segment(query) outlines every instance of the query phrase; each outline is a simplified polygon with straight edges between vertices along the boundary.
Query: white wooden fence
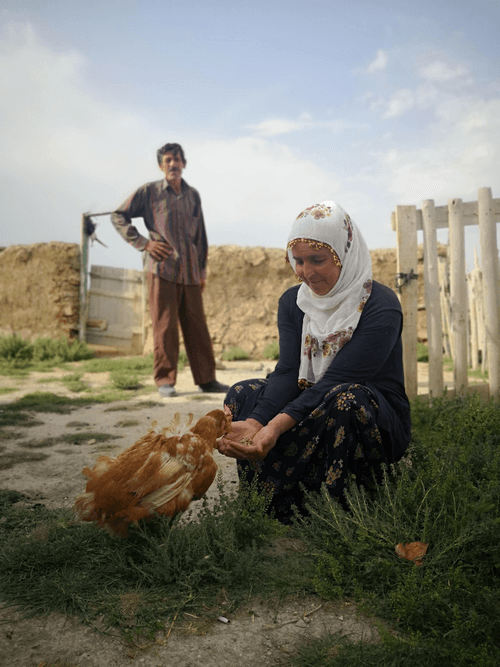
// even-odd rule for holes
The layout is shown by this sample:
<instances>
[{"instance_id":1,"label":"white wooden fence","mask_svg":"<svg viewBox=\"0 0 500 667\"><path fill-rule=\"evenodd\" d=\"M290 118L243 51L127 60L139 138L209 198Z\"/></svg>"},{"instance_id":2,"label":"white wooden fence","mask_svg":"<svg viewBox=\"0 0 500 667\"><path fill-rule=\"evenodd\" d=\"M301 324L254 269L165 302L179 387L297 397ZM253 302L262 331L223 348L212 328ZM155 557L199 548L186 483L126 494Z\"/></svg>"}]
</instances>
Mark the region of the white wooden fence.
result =
<instances>
[{"instance_id":1,"label":"white wooden fence","mask_svg":"<svg viewBox=\"0 0 500 667\"><path fill-rule=\"evenodd\" d=\"M422 210L412 206L398 206L392 216L392 224L397 233L397 266L400 295L404 318L403 341L403 356L406 388L409 398L418 394L417 359L417 230L424 230L424 272L429 361L429 395L440 396L444 390L443 369L443 319L449 317L450 349L453 359L453 382L456 393L466 393L468 386L467 369L470 356L468 325L468 296L465 259L465 225L478 225L481 251L482 294L475 293L471 305L482 314L479 319L483 324L482 334L471 326L470 337L482 335L489 380L489 395L499 400L500 353L499 310L500 306L498 253L495 224L500 221L500 199L492 199L491 188L479 188L477 201L464 203L461 199L450 199L447 206L435 207L432 200L423 201ZM450 297L449 307L440 295L436 229L449 228Z\"/></svg>"}]
</instances>

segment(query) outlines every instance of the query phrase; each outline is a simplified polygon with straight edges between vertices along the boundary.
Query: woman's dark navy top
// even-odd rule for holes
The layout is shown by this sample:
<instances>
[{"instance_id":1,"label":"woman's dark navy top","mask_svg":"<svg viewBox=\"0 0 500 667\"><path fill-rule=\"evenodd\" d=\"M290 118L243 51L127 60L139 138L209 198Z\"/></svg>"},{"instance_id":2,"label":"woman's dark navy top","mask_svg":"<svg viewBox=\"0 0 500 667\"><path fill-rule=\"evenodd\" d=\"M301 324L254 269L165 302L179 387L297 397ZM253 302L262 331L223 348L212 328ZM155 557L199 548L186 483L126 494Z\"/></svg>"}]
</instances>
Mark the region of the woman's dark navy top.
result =
<instances>
[{"instance_id":1,"label":"woman's dark navy top","mask_svg":"<svg viewBox=\"0 0 500 667\"><path fill-rule=\"evenodd\" d=\"M286 413L299 422L309 414L321 403L326 392L337 385L348 383L364 385L373 392L379 407L377 422L385 441L391 442L393 460L397 460L405 450L410 440L411 425L409 404L404 387L401 334L403 321L399 300L391 289L373 280L372 293L365 306L351 340L339 350L322 379L308 389L300 390L298 386L298 376L300 361L302 328L304 313L298 307L296 302L299 285L290 288L280 297L278 315L280 357L275 369L268 377L268 382L256 405L249 416L265 425L279 413Z\"/></svg>"}]
</instances>

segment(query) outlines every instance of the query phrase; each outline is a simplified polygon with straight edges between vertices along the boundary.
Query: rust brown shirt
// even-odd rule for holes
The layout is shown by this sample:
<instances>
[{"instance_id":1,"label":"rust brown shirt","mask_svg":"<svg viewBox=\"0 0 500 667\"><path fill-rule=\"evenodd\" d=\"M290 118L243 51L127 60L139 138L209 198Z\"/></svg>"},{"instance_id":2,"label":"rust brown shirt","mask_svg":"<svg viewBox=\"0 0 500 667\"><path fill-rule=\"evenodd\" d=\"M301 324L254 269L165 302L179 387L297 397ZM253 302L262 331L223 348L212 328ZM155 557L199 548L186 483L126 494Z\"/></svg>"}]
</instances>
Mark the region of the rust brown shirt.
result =
<instances>
[{"instance_id":1,"label":"rust brown shirt","mask_svg":"<svg viewBox=\"0 0 500 667\"><path fill-rule=\"evenodd\" d=\"M145 269L171 282L193 285L198 284L206 278L206 269L208 245L199 192L181 179L181 193L177 196L165 179L143 185L126 200L111 216L112 223L123 238L135 248L146 253ZM131 221L139 216L143 218L151 240L168 242L176 251L174 255L162 261L155 261L145 249L148 239L141 234Z\"/></svg>"}]
</instances>

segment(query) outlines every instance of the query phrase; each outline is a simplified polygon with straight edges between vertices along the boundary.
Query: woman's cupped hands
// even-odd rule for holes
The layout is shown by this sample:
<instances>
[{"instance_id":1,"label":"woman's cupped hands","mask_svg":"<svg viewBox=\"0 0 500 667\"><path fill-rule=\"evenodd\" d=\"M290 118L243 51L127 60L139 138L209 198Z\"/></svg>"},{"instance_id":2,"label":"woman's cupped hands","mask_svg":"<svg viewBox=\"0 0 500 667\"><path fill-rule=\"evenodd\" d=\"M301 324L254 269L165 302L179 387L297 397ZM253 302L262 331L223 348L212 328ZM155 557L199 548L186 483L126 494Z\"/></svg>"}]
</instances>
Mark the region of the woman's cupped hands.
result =
<instances>
[{"instance_id":1,"label":"woman's cupped hands","mask_svg":"<svg viewBox=\"0 0 500 667\"><path fill-rule=\"evenodd\" d=\"M232 458L243 460L252 460L256 461L264 459L268 453L274 446L279 435L270 425L264 426L254 419L248 419L244 421L236 421L231 424L231 431L223 438L219 442L218 448L220 453Z\"/></svg>"}]
</instances>

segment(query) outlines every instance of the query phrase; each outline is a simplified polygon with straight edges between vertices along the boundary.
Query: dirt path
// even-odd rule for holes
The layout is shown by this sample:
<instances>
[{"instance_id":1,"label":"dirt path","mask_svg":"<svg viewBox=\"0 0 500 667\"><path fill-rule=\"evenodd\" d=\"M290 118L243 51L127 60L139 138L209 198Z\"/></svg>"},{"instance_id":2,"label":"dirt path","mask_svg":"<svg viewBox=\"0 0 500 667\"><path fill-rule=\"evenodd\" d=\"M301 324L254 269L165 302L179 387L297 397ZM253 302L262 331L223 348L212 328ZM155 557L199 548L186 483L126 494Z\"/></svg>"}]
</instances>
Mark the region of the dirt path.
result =
<instances>
[{"instance_id":1,"label":"dirt path","mask_svg":"<svg viewBox=\"0 0 500 667\"><path fill-rule=\"evenodd\" d=\"M281 664L308 639L335 632L345 634L356 640L372 641L378 635L370 620L357 617L355 606L348 603L323 604L316 598L291 600L278 611L254 599L230 618L230 624L216 623L201 636L174 625L167 640L168 627L153 644L132 649L124 644L120 637L101 634L71 618L59 614L23 620L11 609L0 609L0 664L10 667L37 667L41 665L63 667L124 667L133 664L155 667L264 667ZM154 420L161 427L167 425L177 411L184 419L192 412L195 420L222 405L223 395L201 395L194 383L188 368L179 374L177 398L159 399L157 392L127 401L94 405L74 410L69 414L36 413L37 425L28 428L8 427L9 437L0 439L0 488L23 492L32 504L40 503L50 508L72 508L75 497L84 491L85 480L81 473L83 467L94 463L98 455L106 453L113 455L132 444L147 431ZM15 387L15 391L0 397L0 406L35 391L48 391L59 394L75 396L59 381L61 373L33 373L26 381L0 377L0 388ZM218 380L230 385L244 378L264 377L270 369L260 362L233 362L217 372ZM236 489L237 477L235 462L216 453L217 462L228 490ZM108 374L87 374L82 379L96 390L109 382ZM277 545L283 552L296 546L284 540ZM208 492L209 499L217 492L215 485ZM101 440L106 435L114 439Z\"/></svg>"}]
</instances>

